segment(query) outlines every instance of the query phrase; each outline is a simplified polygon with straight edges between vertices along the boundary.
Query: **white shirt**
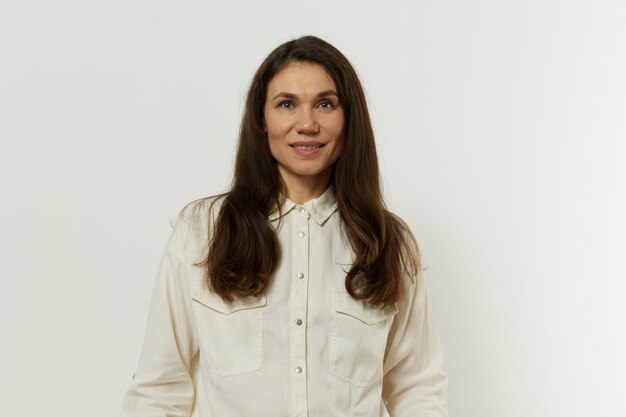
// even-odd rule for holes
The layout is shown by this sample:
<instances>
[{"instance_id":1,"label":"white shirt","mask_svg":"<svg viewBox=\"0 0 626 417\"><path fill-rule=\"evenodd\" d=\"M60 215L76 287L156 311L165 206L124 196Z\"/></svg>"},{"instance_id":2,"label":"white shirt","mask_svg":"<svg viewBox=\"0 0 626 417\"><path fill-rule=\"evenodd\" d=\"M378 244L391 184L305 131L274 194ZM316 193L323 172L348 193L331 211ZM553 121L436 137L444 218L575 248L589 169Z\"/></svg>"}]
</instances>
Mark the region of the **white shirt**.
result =
<instances>
[{"instance_id":1,"label":"white shirt","mask_svg":"<svg viewBox=\"0 0 626 417\"><path fill-rule=\"evenodd\" d=\"M286 198L279 224L277 212L270 217L280 242L281 256L267 293L252 301L225 302L218 296L206 290L202 283L203 268L191 265L206 256L209 219L208 202L203 203L197 222L192 221L191 206L182 211L166 244L157 274L139 363L123 402L121 416L126 417L348 417L442 417L448 415L446 397L447 377L442 369L443 355L439 338L428 308L428 300L422 271L404 280L407 296L385 309L373 309L352 298L345 289L345 276L354 254L340 227L341 222L332 185L321 196L299 206ZM220 205L218 200L211 214L215 218Z\"/></svg>"}]
</instances>

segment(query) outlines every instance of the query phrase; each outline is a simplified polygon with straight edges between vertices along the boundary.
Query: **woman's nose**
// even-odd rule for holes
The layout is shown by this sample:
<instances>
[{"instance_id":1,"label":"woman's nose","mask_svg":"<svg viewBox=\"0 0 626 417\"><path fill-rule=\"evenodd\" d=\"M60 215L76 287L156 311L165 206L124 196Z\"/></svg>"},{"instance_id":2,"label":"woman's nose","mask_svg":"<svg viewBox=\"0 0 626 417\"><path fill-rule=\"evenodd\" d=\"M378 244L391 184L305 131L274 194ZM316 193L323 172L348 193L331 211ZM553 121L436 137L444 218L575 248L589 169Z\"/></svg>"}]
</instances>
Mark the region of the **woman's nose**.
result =
<instances>
[{"instance_id":1,"label":"woman's nose","mask_svg":"<svg viewBox=\"0 0 626 417\"><path fill-rule=\"evenodd\" d=\"M319 132L319 126L312 110L305 109L298 114L298 118L296 124L296 129L298 133L308 134L315 133Z\"/></svg>"}]
</instances>

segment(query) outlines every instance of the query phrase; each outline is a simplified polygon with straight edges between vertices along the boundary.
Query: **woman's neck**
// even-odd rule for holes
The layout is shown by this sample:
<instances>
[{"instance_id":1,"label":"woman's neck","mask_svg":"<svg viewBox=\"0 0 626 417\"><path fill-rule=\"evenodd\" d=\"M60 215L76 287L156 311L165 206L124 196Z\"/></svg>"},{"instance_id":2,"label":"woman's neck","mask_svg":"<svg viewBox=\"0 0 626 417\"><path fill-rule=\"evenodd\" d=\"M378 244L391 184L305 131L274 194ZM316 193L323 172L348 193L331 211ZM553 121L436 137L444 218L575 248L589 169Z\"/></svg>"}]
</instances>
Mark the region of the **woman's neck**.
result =
<instances>
[{"instance_id":1,"label":"woman's neck","mask_svg":"<svg viewBox=\"0 0 626 417\"><path fill-rule=\"evenodd\" d=\"M327 189L330 183L330 171L318 175L306 176L297 176L281 174L284 182L287 188L287 198L297 204L303 204L308 201L318 197Z\"/></svg>"}]
</instances>

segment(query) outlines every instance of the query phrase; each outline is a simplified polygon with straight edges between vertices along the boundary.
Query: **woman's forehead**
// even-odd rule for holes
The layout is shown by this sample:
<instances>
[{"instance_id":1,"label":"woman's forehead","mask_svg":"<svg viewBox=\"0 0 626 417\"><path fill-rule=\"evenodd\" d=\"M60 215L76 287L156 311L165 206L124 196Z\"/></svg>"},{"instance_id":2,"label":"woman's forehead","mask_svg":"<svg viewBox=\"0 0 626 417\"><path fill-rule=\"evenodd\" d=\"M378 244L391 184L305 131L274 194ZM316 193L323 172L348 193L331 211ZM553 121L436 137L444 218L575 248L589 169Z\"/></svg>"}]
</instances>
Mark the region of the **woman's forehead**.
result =
<instances>
[{"instance_id":1,"label":"woman's forehead","mask_svg":"<svg viewBox=\"0 0 626 417\"><path fill-rule=\"evenodd\" d=\"M288 63L278 72L274 76L270 81L267 89L268 95L272 95L284 90L291 93L298 94L312 93L316 94L320 91L326 90L335 89L335 83L324 66L316 63L304 62L297 61Z\"/></svg>"}]
</instances>

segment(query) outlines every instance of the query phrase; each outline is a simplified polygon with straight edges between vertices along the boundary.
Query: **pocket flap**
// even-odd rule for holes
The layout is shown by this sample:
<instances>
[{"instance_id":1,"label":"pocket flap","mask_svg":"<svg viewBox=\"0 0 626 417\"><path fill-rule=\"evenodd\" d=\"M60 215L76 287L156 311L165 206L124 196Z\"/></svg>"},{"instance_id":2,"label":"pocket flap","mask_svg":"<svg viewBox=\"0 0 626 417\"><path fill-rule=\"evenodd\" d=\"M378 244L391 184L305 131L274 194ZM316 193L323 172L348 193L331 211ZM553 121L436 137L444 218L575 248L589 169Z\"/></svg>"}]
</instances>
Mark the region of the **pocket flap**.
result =
<instances>
[{"instance_id":1,"label":"pocket flap","mask_svg":"<svg viewBox=\"0 0 626 417\"><path fill-rule=\"evenodd\" d=\"M204 287L204 282L200 279L194 279L191 297L198 302L209 308L225 314L229 314L233 312L241 310L261 307L267 305L266 294L255 297L250 297L246 299L241 299L237 298L230 302L226 302L218 295L210 291Z\"/></svg>"},{"instance_id":2,"label":"pocket flap","mask_svg":"<svg viewBox=\"0 0 626 417\"><path fill-rule=\"evenodd\" d=\"M366 306L364 302L353 298L348 293L340 291L335 291L334 303L335 311L352 316L362 321L367 324L373 324L384 320L395 315L398 311L397 302L382 309L377 309Z\"/></svg>"}]
</instances>

